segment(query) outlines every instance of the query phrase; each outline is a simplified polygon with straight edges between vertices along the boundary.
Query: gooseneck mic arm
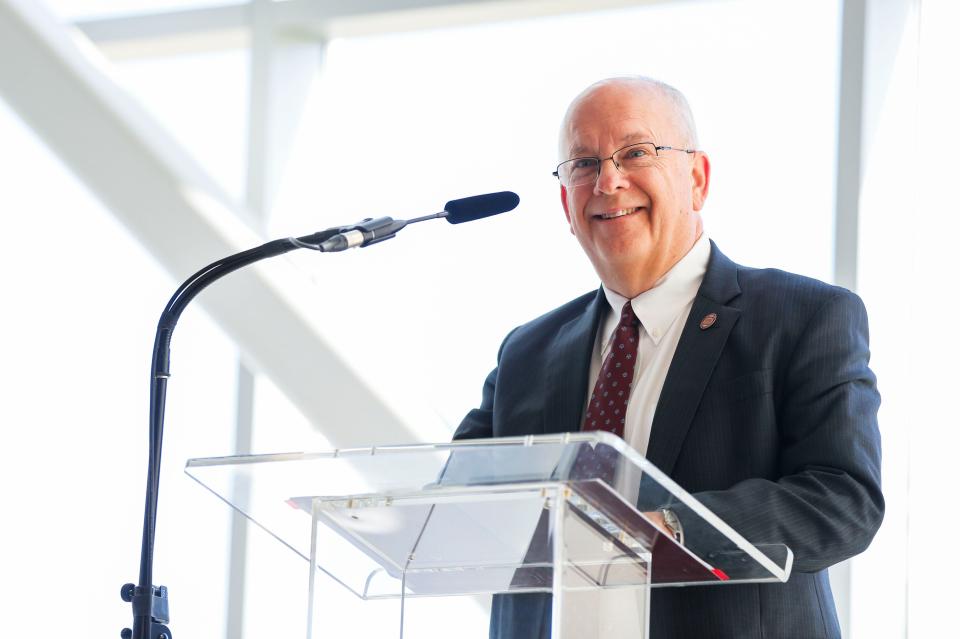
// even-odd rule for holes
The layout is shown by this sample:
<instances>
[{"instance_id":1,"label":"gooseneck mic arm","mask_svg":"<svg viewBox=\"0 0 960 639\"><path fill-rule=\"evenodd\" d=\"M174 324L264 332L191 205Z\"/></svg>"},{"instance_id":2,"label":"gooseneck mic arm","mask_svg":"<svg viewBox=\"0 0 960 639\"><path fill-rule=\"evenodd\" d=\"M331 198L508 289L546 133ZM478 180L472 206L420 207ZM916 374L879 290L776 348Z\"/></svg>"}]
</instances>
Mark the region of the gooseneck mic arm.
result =
<instances>
[{"instance_id":1,"label":"gooseneck mic arm","mask_svg":"<svg viewBox=\"0 0 960 639\"><path fill-rule=\"evenodd\" d=\"M149 428L148 468L139 577L139 584L127 583L121 589L121 598L133 606L133 627L121 630L121 639L172 639L172 634L166 624L170 622L166 587L153 585L153 561L167 381L170 376L170 347L173 331L183 311L196 295L217 280L245 266L301 248L324 252L341 251L354 246L365 246L391 238L408 224L444 217L453 224L512 210L520 200L515 194L505 192L455 200L447 203L443 212L406 221L388 218L366 219L353 225L329 229L301 237L275 240L217 261L196 272L179 287L164 308L158 323L152 355Z\"/></svg>"},{"instance_id":2,"label":"gooseneck mic arm","mask_svg":"<svg viewBox=\"0 0 960 639\"><path fill-rule=\"evenodd\" d=\"M276 240L217 261L196 272L179 287L166 305L159 320L154 343L151 372L148 468L139 578L139 584L125 584L120 591L122 599L132 604L134 617L132 630L126 627L121 633L122 639L172 639L172 634L165 624L169 622L167 592L166 587L153 587L153 565L156 519L167 381L170 376L170 345L173 331L183 311L193 298L216 280L234 271L261 260L277 256L298 248L313 248L330 237L338 233L340 229L331 229L308 236Z\"/></svg>"}]
</instances>

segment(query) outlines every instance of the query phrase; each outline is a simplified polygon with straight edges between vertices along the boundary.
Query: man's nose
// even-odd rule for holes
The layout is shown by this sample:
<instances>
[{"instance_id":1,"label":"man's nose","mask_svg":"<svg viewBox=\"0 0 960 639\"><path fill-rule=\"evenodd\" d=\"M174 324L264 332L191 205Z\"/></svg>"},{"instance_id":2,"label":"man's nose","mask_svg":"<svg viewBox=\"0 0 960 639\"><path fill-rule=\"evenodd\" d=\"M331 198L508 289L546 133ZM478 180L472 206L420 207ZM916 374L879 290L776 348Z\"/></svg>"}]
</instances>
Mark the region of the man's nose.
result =
<instances>
[{"instance_id":1,"label":"man's nose","mask_svg":"<svg viewBox=\"0 0 960 639\"><path fill-rule=\"evenodd\" d=\"M612 158L606 158L600 162L599 168L599 172L594 189L595 194L610 194L621 188L627 188L628 184L625 176L616 166Z\"/></svg>"}]
</instances>

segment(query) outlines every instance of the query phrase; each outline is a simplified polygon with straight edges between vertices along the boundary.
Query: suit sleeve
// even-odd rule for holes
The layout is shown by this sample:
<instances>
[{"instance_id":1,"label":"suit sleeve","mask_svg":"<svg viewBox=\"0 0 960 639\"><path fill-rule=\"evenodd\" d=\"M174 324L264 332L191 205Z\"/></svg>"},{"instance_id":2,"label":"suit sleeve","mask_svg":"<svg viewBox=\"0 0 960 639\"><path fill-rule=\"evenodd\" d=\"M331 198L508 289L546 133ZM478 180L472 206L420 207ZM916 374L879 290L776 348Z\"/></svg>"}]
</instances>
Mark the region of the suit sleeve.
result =
<instances>
[{"instance_id":1,"label":"suit sleeve","mask_svg":"<svg viewBox=\"0 0 960 639\"><path fill-rule=\"evenodd\" d=\"M783 369L782 392L776 414L780 441L779 480L746 479L725 490L698 492L694 496L754 544L786 544L794 551L794 569L801 572L815 572L864 551L880 526L885 505L880 486L880 437L876 418L880 400L874 376L869 367L868 327L865 308L857 295L844 291L825 301L803 330Z\"/></svg>"},{"instance_id":2,"label":"suit sleeve","mask_svg":"<svg viewBox=\"0 0 960 639\"><path fill-rule=\"evenodd\" d=\"M493 403L498 369L496 367L487 377L483 385L482 398L480 407L471 410L462 421L454 433L453 440L460 440L493 437Z\"/></svg>"}]
</instances>

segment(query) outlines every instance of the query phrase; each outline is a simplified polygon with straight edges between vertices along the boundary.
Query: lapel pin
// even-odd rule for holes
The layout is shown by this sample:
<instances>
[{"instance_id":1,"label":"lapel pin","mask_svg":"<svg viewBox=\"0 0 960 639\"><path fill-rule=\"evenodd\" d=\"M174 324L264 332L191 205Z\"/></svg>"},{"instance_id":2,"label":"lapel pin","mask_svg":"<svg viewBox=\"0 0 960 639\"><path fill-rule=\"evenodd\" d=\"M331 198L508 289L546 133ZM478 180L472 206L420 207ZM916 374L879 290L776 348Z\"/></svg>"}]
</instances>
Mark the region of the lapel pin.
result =
<instances>
[{"instance_id":1,"label":"lapel pin","mask_svg":"<svg viewBox=\"0 0 960 639\"><path fill-rule=\"evenodd\" d=\"M699 326L701 330L706 330L713 326L716 322L718 318L717 313L709 313L700 321Z\"/></svg>"}]
</instances>

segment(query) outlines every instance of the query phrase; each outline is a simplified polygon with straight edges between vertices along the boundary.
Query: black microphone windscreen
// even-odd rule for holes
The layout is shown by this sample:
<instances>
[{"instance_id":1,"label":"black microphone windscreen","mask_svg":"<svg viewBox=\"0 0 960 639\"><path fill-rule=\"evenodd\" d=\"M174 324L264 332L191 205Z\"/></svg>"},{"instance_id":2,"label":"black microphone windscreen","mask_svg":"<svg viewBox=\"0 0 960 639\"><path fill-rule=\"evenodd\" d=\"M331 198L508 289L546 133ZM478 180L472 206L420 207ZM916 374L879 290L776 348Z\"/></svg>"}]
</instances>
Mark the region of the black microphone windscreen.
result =
<instances>
[{"instance_id":1,"label":"black microphone windscreen","mask_svg":"<svg viewBox=\"0 0 960 639\"><path fill-rule=\"evenodd\" d=\"M505 191L463 198L447 202L443 209L448 213L446 220L452 225L475 220L509 211L515 208L519 202L519 196L513 192Z\"/></svg>"}]
</instances>

